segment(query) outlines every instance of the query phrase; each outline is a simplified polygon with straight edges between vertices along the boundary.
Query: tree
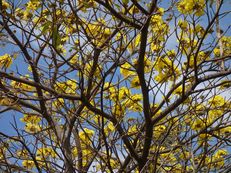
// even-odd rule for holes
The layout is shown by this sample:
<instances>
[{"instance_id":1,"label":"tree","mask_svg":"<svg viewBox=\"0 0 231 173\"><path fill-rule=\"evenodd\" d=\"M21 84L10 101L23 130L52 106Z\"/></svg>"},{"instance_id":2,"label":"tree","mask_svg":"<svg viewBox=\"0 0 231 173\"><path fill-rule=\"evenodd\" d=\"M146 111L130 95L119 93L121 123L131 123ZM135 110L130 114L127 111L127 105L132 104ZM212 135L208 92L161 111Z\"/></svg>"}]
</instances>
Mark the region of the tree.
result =
<instances>
[{"instance_id":1,"label":"tree","mask_svg":"<svg viewBox=\"0 0 231 173\"><path fill-rule=\"evenodd\" d=\"M0 111L2 116L15 117L8 129L0 132L0 170L7 172L81 172L172 172L230 172L231 119L230 80L231 71L230 67L231 47L230 24L226 22L231 16L228 8L229 2L221 0L173 0L169 1L159 0L146 1L142 0L86 0L49 0L45 1L33 0L28 1L0 0L0 22L2 51L0 55Z\"/></svg>"}]
</instances>

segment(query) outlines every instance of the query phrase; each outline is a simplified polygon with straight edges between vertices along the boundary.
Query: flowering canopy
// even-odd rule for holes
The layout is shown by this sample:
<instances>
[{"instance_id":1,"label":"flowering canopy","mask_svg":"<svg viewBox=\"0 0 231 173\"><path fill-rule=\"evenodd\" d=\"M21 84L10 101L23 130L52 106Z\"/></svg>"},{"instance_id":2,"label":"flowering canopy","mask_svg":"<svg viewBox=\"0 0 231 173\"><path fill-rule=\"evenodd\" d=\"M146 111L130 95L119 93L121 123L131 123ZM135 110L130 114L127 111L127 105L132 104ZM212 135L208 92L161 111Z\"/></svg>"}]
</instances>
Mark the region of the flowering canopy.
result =
<instances>
[{"instance_id":1,"label":"flowering canopy","mask_svg":"<svg viewBox=\"0 0 231 173\"><path fill-rule=\"evenodd\" d=\"M225 22L231 17L230 10L227 10L225 1L219 0L150 0L115 0L49 0L45 1L31 0L19 2L11 0L0 0L0 40L4 51L0 52L0 113L9 117L14 116L14 120L7 130L0 131L0 170L7 172L122 172L167 172L171 173L190 172L215 172L229 169L230 161L231 128L230 69L231 46L230 25Z\"/></svg>"}]
</instances>

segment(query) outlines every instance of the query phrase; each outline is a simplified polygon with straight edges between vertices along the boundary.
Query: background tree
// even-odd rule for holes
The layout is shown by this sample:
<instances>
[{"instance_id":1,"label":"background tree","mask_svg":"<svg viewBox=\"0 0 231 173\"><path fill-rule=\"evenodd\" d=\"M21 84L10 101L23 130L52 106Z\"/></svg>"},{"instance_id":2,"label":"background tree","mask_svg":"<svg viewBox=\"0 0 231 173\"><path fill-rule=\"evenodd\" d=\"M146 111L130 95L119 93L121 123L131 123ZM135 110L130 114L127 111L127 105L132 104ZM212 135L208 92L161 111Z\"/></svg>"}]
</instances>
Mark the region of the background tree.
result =
<instances>
[{"instance_id":1,"label":"background tree","mask_svg":"<svg viewBox=\"0 0 231 173\"><path fill-rule=\"evenodd\" d=\"M230 62L231 48L230 25L228 21L230 14L229 2L221 0L214 1L210 0L154 0L150 1L142 0L86 0L49 0L45 1L35 0L26 1L0 0L0 36L2 48L0 56L0 113L5 116L13 116L14 120L8 128L0 133L0 170L7 172L139 172L209 172L230 171L231 120L230 113L231 104L230 97Z\"/></svg>"}]
</instances>

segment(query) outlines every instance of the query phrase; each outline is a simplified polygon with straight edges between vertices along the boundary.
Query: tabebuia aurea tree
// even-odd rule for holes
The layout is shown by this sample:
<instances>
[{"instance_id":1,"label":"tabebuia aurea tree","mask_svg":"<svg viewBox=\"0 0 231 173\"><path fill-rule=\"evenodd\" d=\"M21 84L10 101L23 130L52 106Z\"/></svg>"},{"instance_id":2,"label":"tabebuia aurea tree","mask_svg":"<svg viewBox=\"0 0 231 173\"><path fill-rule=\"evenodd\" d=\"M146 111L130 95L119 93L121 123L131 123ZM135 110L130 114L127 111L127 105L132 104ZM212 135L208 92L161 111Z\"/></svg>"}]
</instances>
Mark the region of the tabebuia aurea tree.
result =
<instances>
[{"instance_id":1,"label":"tabebuia aurea tree","mask_svg":"<svg viewBox=\"0 0 231 173\"><path fill-rule=\"evenodd\" d=\"M231 171L231 113L230 77L231 37L230 23L231 13L230 2L223 0L86 0L0 0L0 41L1 45L0 58L0 122L3 117L9 120L8 125L0 131L0 172L44 172L55 173L118 172L122 173L137 172L170 173L227 172Z\"/></svg>"}]
</instances>

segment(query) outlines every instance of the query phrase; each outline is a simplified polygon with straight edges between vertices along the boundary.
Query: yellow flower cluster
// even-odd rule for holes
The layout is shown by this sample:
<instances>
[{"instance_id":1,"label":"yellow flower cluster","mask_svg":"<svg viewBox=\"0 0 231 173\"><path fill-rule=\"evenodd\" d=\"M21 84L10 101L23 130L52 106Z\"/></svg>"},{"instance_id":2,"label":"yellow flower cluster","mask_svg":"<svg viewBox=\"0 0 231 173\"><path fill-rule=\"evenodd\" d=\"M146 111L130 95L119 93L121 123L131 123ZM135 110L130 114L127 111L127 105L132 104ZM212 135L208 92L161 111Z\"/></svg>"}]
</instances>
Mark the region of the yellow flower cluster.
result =
<instances>
[{"instance_id":1,"label":"yellow flower cluster","mask_svg":"<svg viewBox=\"0 0 231 173\"><path fill-rule=\"evenodd\" d=\"M140 43L140 41L141 35L139 34L137 35L136 35L134 39L128 44L128 48L127 46L129 52L131 53L135 52L133 51L136 50L136 47L137 49Z\"/></svg>"},{"instance_id":2,"label":"yellow flower cluster","mask_svg":"<svg viewBox=\"0 0 231 173\"><path fill-rule=\"evenodd\" d=\"M29 155L28 151L25 149L21 149L23 150L17 150L16 154L17 156L18 157L23 158L27 158Z\"/></svg>"},{"instance_id":3,"label":"yellow flower cluster","mask_svg":"<svg viewBox=\"0 0 231 173\"><path fill-rule=\"evenodd\" d=\"M96 68L94 67L93 66L93 61L89 61L91 62L88 62L82 66L84 66L83 72L85 77L86 76L87 78L91 78L90 73L92 69L92 68ZM100 73L101 69L101 66L99 65L98 64L94 73L94 77L100 78L101 76L101 71ZM79 63L80 65L82 64L80 63Z\"/></svg>"},{"instance_id":4,"label":"yellow flower cluster","mask_svg":"<svg viewBox=\"0 0 231 173\"><path fill-rule=\"evenodd\" d=\"M4 68L5 69L10 67L13 61L12 62L12 58L9 54L5 54L1 56L0 57L0 68Z\"/></svg>"},{"instance_id":5,"label":"yellow flower cluster","mask_svg":"<svg viewBox=\"0 0 231 173\"><path fill-rule=\"evenodd\" d=\"M85 12L87 10L85 9L92 8L96 7L96 4L94 0L78 0L79 4L79 6L83 6L84 8L81 10Z\"/></svg>"},{"instance_id":6,"label":"yellow flower cluster","mask_svg":"<svg viewBox=\"0 0 231 173\"><path fill-rule=\"evenodd\" d=\"M115 128L112 122L109 122L104 128L105 134L108 135L109 133L114 131L115 129Z\"/></svg>"},{"instance_id":7,"label":"yellow flower cluster","mask_svg":"<svg viewBox=\"0 0 231 173\"><path fill-rule=\"evenodd\" d=\"M122 64L120 68L120 72L126 79L126 77L130 77L136 75L136 74L135 70L132 69L132 65L129 63L127 62L123 64L123 66Z\"/></svg>"},{"instance_id":8,"label":"yellow flower cluster","mask_svg":"<svg viewBox=\"0 0 231 173\"><path fill-rule=\"evenodd\" d=\"M204 13L205 4L205 0L181 0L178 4L177 9L178 7L179 12L181 12L183 14L191 14L193 13L197 16L202 16Z\"/></svg>"},{"instance_id":9,"label":"yellow flower cluster","mask_svg":"<svg viewBox=\"0 0 231 173\"><path fill-rule=\"evenodd\" d=\"M31 168L35 167L35 164L33 160L25 160L22 162L22 166L28 169L33 169Z\"/></svg>"},{"instance_id":10,"label":"yellow flower cluster","mask_svg":"<svg viewBox=\"0 0 231 173\"><path fill-rule=\"evenodd\" d=\"M11 84L12 87L16 89L25 91L30 92L31 92L35 91L35 87L32 86L27 84L15 81L12 81ZM29 75L24 75L26 76L20 76L21 79L25 79L29 81L33 81L30 79L29 80Z\"/></svg>"},{"instance_id":11,"label":"yellow flower cluster","mask_svg":"<svg viewBox=\"0 0 231 173\"><path fill-rule=\"evenodd\" d=\"M49 163L45 163L47 158L49 159L51 157L55 158L57 156L54 150L50 147L41 147L43 148L38 148L37 153L36 151L36 156L35 158L40 167L46 166L50 164ZM22 166L28 169L33 169L35 166L35 164L33 160L27 159L22 162ZM20 157L24 156L27 157L28 155L28 153L24 151L21 151L19 152L20 156L19 154ZM23 155L20 154L23 152Z\"/></svg>"},{"instance_id":12,"label":"yellow flower cluster","mask_svg":"<svg viewBox=\"0 0 231 173\"><path fill-rule=\"evenodd\" d=\"M30 123L37 124L41 121L41 117L39 115L33 114L24 114L24 117L19 119L21 120L20 121L24 122L25 123Z\"/></svg>"},{"instance_id":13,"label":"yellow flower cluster","mask_svg":"<svg viewBox=\"0 0 231 173\"><path fill-rule=\"evenodd\" d=\"M229 154L227 150L223 149L219 149L209 160L208 162L210 163L212 168L218 169L222 167L224 165L225 161L224 157Z\"/></svg>"},{"instance_id":14,"label":"yellow flower cluster","mask_svg":"<svg viewBox=\"0 0 231 173\"><path fill-rule=\"evenodd\" d=\"M55 99L52 103L52 106L56 108L57 109L62 108L64 104L64 99L62 98L57 98L59 99Z\"/></svg>"},{"instance_id":15,"label":"yellow flower cluster","mask_svg":"<svg viewBox=\"0 0 231 173\"><path fill-rule=\"evenodd\" d=\"M151 66L152 68L153 64L150 59L145 56L144 59L144 69L145 73L149 73L151 70ZM136 60L133 60L133 66L137 68L138 64L138 59L134 59Z\"/></svg>"},{"instance_id":16,"label":"yellow flower cluster","mask_svg":"<svg viewBox=\"0 0 231 173\"><path fill-rule=\"evenodd\" d=\"M226 126L228 127L225 127L219 130L220 134L225 135L230 135L231 133L231 126Z\"/></svg>"},{"instance_id":17,"label":"yellow flower cluster","mask_svg":"<svg viewBox=\"0 0 231 173\"><path fill-rule=\"evenodd\" d=\"M97 46L101 46L107 39L110 35L111 34L111 30L107 27L106 26L106 22L102 19L99 20L99 21L87 24L85 31L86 31L87 35L91 38L93 43Z\"/></svg>"},{"instance_id":18,"label":"yellow flower cluster","mask_svg":"<svg viewBox=\"0 0 231 173\"><path fill-rule=\"evenodd\" d=\"M55 90L59 93L74 94L76 94L77 84L76 80L72 79L68 80L64 82L57 82L55 86Z\"/></svg>"},{"instance_id":19,"label":"yellow flower cluster","mask_svg":"<svg viewBox=\"0 0 231 173\"><path fill-rule=\"evenodd\" d=\"M44 158L51 157L55 158L57 156L55 152L52 148L48 147L42 147L44 148L39 148L37 151L36 155L38 156L36 157Z\"/></svg>"},{"instance_id":20,"label":"yellow flower cluster","mask_svg":"<svg viewBox=\"0 0 231 173\"><path fill-rule=\"evenodd\" d=\"M9 8L11 7L9 3L7 2L5 1L7 0L2 0L2 8L3 12Z\"/></svg>"},{"instance_id":21,"label":"yellow flower cluster","mask_svg":"<svg viewBox=\"0 0 231 173\"><path fill-rule=\"evenodd\" d=\"M164 21L162 17L164 13L164 9L162 8L157 8L157 10L155 14L151 17L150 26L151 32L152 30L150 37L149 36L148 41L150 45L151 50L154 52L159 52L162 48L162 44L164 43L166 35L169 33L170 29L169 30L169 25Z\"/></svg>"},{"instance_id":22,"label":"yellow flower cluster","mask_svg":"<svg viewBox=\"0 0 231 173\"><path fill-rule=\"evenodd\" d=\"M169 32L169 28L168 24L164 21L162 17L164 13L164 9L162 8L157 8L157 10L155 14L151 17L151 21L150 22L152 32L156 34L154 35L159 37L160 40L160 36L162 41L164 35L165 35Z\"/></svg>"},{"instance_id":23,"label":"yellow flower cluster","mask_svg":"<svg viewBox=\"0 0 231 173\"><path fill-rule=\"evenodd\" d=\"M180 72L178 68L174 65L172 60L168 59L170 58L166 56L164 57L159 57L157 58L155 63L153 64L155 65L154 68L159 74L156 77L155 75L155 80L158 82L162 83L167 81L168 80L172 81L176 79L179 76Z\"/></svg>"},{"instance_id":24,"label":"yellow flower cluster","mask_svg":"<svg viewBox=\"0 0 231 173\"><path fill-rule=\"evenodd\" d=\"M29 10L33 10L32 11L36 10L39 6L41 2L40 0L30 0L31 1L27 2L26 6L28 11Z\"/></svg>"},{"instance_id":25,"label":"yellow flower cluster","mask_svg":"<svg viewBox=\"0 0 231 173\"><path fill-rule=\"evenodd\" d=\"M195 38L189 38L186 34L186 33L185 31L182 35L181 39L179 40L180 44L180 48L182 52L182 54L188 54L193 49L197 46L198 42Z\"/></svg>"},{"instance_id":26,"label":"yellow flower cluster","mask_svg":"<svg viewBox=\"0 0 231 173\"><path fill-rule=\"evenodd\" d=\"M183 34L187 34L185 35L181 35L183 36L187 36L188 38L188 35L194 36L195 34L199 37L202 37L204 35L205 31L205 30L200 24L196 24L196 26L191 25L187 20L183 20L181 18L178 22L178 25L183 32Z\"/></svg>"},{"instance_id":27,"label":"yellow flower cluster","mask_svg":"<svg viewBox=\"0 0 231 173\"><path fill-rule=\"evenodd\" d=\"M140 86L140 82L137 74L134 68L136 68L138 65L138 59L134 59L132 64L131 64L127 62L121 65L120 69L120 73L125 77L123 78L131 78L130 84L131 88L139 88ZM144 59L144 72L146 73L150 73L152 69L153 64L146 56Z\"/></svg>"},{"instance_id":28,"label":"yellow flower cluster","mask_svg":"<svg viewBox=\"0 0 231 173\"><path fill-rule=\"evenodd\" d=\"M132 95L130 90L126 87L122 87L118 89L117 90L114 86L110 86L109 83L105 83L104 89L106 92L105 96L103 96L107 99L109 99L114 102L113 108L113 112L116 117L122 117L124 114L126 110L132 111L135 112L141 112L142 110L142 106L140 103L140 102L142 99L142 95L140 94L136 94ZM134 80L133 78L133 81L131 82L131 88L133 84L132 83Z\"/></svg>"},{"instance_id":29,"label":"yellow flower cluster","mask_svg":"<svg viewBox=\"0 0 231 173\"><path fill-rule=\"evenodd\" d=\"M223 56L230 56L231 54L231 36L227 37L229 36L224 36L221 38L223 49ZM220 55L220 49L221 48L217 47L213 50L215 56L219 57Z\"/></svg>"},{"instance_id":30,"label":"yellow flower cluster","mask_svg":"<svg viewBox=\"0 0 231 173\"><path fill-rule=\"evenodd\" d=\"M80 139L84 142L82 143L89 144L91 143L91 138L93 137L94 133L94 131L90 129L86 128L84 128L83 131L79 132L79 135Z\"/></svg>"},{"instance_id":31,"label":"yellow flower cluster","mask_svg":"<svg viewBox=\"0 0 231 173\"><path fill-rule=\"evenodd\" d=\"M92 156L92 152L93 152L91 148L92 138L94 134L95 134L93 130L86 128L84 128L82 132L81 130L79 133L79 137L81 142L80 145L81 143L80 149L81 147L82 157L83 165L86 165L91 158ZM78 155L78 151L77 147L73 147L72 150L73 157L77 157Z\"/></svg>"},{"instance_id":32,"label":"yellow flower cluster","mask_svg":"<svg viewBox=\"0 0 231 173\"><path fill-rule=\"evenodd\" d=\"M220 95L217 95L208 100L207 105L202 104L198 104L194 106L192 106L190 114L185 116L184 118L187 125L190 125L192 130L200 131L202 129L212 125L221 117L223 116L226 109L230 109L230 104L225 98ZM229 127L225 127L215 132L216 134L221 135L225 135L231 131L231 128Z\"/></svg>"},{"instance_id":33,"label":"yellow flower cluster","mask_svg":"<svg viewBox=\"0 0 231 173\"><path fill-rule=\"evenodd\" d=\"M117 102L118 103L115 103L112 109L113 115L119 119L123 117L125 113L126 109L126 107L124 105Z\"/></svg>"},{"instance_id":34,"label":"yellow flower cluster","mask_svg":"<svg viewBox=\"0 0 231 173\"><path fill-rule=\"evenodd\" d=\"M20 19L21 18L26 21L32 18L33 15L35 10L37 10L39 8L41 1L37 0L32 0L28 1L25 5L26 6L25 10L20 9L22 8L17 8L16 11L15 15L16 13L16 17L17 15Z\"/></svg>"},{"instance_id":35,"label":"yellow flower cluster","mask_svg":"<svg viewBox=\"0 0 231 173\"><path fill-rule=\"evenodd\" d=\"M159 136L160 138L160 135L164 133L166 130L166 126L164 125L159 125L155 127L154 130L154 136L158 138Z\"/></svg>"},{"instance_id":36,"label":"yellow flower cluster","mask_svg":"<svg viewBox=\"0 0 231 173\"><path fill-rule=\"evenodd\" d=\"M36 133L40 131L41 131L41 126L39 124L41 120L41 117L36 114L32 113L28 114L24 114L23 118L20 118L20 121L26 123L24 129L25 127L25 131L29 133Z\"/></svg>"},{"instance_id":37,"label":"yellow flower cluster","mask_svg":"<svg viewBox=\"0 0 231 173\"><path fill-rule=\"evenodd\" d=\"M29 133L36 133L40 131L41 131L41 129L40 125L32 123L26 123L25 127L25 131Z\"/></svg>"},{"instance_id":38,"label":"yellow flower cluster","mask_svg":"<svg viewBox=\"0 0 231 173\"><path fill-rule=\"evenodd\" d=\"M201 51L200 51L197 56L196 58L195 58L195 55L190 56L189 61L188 67L190 68L194 68L194 58L195 60L196 59L196 65L198 65L206 60L210 59L209 58L209 57L205 52ZM185 65L187 64L186 62ZM185 66L184 67L185 69Z\"/></svg>"}]
</instances>

